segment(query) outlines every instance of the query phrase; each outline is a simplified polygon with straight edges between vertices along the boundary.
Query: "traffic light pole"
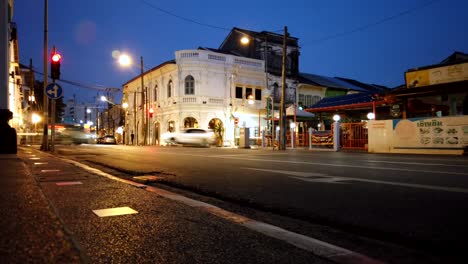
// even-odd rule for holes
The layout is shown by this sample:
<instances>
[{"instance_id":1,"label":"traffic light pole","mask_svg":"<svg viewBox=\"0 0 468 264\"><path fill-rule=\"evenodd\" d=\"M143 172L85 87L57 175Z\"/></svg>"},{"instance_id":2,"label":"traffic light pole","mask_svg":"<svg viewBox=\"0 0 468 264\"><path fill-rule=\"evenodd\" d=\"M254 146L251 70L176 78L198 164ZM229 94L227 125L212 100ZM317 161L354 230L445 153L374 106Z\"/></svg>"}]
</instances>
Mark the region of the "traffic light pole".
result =
<instances>
[{"instance_id":1,"label":"traffic light pole","mask_svg":"<svg viewBox=\"0 0 468 264\"><path fill-rule=\"evenodd\" d=\"M55 120L56 104L56 100L54 99L50 101L51 105L51 142L50 150L53 152L55 148ZM55 84L55 79L53 79L53 83Z\"/></svg>"},{"instance_id":2,"label":"traffic light pole","mask_svg":"<svg viewBox=\"0 0 468 264\"><path fill-rule=\"evenodd\" d=\"M44 119L43 134L42 147L40 148L44 151L49 151L48 136L48 97L46 92L46 88L48 84L48 27L48 0L45 0L44 13L44 67L43 72L44 70L43 93L43 121Z\"/></svg>"}]
</instances>

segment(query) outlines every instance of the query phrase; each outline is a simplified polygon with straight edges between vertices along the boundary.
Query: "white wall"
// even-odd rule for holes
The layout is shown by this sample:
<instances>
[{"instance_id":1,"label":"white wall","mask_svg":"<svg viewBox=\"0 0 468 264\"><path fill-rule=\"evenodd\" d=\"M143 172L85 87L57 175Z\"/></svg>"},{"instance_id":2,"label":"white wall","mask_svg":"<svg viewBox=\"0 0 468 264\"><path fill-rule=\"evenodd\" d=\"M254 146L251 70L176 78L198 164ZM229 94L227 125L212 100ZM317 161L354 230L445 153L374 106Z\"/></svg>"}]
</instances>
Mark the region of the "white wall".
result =
<instances>
[{"instance_id":1,"label":"white wall","mask_svg":"<svg viewBox=\"0 0 468 264\"><path fill-rule=\"evenodd\" d=\"M369 140L368 151L375 153L400 153L423 154L444 154L459 155L463 154L463 148L468 146L468 116L456 116L452 117L428 118L385 120L377 120L369 121L368 130L368 138Z\"/></svg>"}]
</instances>

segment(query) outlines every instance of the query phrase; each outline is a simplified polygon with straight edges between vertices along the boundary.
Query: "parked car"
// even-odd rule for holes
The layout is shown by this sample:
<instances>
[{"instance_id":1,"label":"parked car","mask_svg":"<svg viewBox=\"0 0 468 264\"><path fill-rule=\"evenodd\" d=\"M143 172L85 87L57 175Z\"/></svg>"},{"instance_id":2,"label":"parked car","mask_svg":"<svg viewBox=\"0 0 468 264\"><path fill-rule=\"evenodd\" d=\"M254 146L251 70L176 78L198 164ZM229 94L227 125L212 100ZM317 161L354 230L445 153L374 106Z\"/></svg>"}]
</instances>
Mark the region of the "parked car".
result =
<instances>
[{"instance_id":1,"label":"parked car","mask_svg":"<svg viewBox=\"0 0 468 264\"><path fill-rule=\"evenodd\" d=\"M105 136L98 138L97 141L98 144L117 144L117 142L116 138L112 135L105 135Z\"/></svg>"},{"instance_id":2,"label":"parked car","mask_svg":"<svg viewBox=\"0 0 468 264\"><path fill-rule=\"evenodd\" d=\"M212 130L208 130L197 128L189 128L184 130L179 133L167 133L162 136L166 144L194 145L205 146L207 147L216 143L216 139L214 134Z\"/></svg>"}]
</instances>

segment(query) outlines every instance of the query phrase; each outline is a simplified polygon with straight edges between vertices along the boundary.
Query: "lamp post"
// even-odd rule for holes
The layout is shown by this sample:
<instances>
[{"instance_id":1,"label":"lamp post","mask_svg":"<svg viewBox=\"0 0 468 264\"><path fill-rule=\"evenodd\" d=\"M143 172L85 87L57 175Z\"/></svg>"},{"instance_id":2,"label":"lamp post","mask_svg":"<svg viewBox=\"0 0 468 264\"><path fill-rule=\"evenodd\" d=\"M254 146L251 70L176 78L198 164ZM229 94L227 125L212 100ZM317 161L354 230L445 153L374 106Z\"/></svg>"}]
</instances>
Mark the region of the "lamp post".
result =
<instances>
[{"instance_id":1,"label":"lamp post","mask_svg":"<svg viewBox=\"0 0 468 264\"><path fill-rule=\"evenodd\" d=\"M148 110L148 106L146 100L147 89L144 86L144 69L143 56L140 56L140 62L141 96L141 100L142 112L141 119L142 117L143 127L142 132L144 140L143 141L143 145L147 145L148 125L149 115ZM119 64L123 66L127 66L131 64L131 59L128 55L124 54L121 54L118 60ZM135 90L134 99L134 117L135 131L137 131L136 122L136 94L137 92Z\"/></svg>"},{"instance_id":2,"label":"lamp post","mask_svg":"<svg viewBox=\"0 0 468 264\"><path fill-rule=\"evenodd\" d=\"M267 92L269 87L268 76L268 41L267 37L268 35L269 34L265 33L264 53L264 60L265 82L265 86ZM267 128L270 133L273 142L274 138L275 131L274 126L274 103L273 96L267 98L266 97L267 103L269 99L271 99L271 123ZM245 36L243 36L240 41L242 45L247 45L251 42L250 41L249 37ZM268 102L267 104L266 102L267 116L268 119L269 108L268 107ZM259 132L260 130L260 111L259 113ZM275 149L274 144L272 144L273 150Z\"/></svg>"}]
</instances>

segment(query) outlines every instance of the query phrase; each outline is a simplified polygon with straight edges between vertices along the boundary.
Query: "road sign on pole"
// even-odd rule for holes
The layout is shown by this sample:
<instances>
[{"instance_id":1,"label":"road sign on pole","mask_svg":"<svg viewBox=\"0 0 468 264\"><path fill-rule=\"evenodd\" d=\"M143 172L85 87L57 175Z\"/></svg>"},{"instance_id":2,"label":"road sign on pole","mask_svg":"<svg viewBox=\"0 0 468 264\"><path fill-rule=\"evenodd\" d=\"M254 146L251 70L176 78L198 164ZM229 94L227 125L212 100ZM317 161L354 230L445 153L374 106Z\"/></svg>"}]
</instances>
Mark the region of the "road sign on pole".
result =
<instances>
[{"instance_id":1,"label":"road sign on pole","mask_svg":"<svg viewBox=\"0 0 468 264\"><path fill-rule=\"evenodd\" d=\"M61 86L56 83L51 83L47 85L46 89L46 93L49 98L55 100L61 97L62 97L63 93L63 88L62 90Z\"/></svg>"}]
</instances>

